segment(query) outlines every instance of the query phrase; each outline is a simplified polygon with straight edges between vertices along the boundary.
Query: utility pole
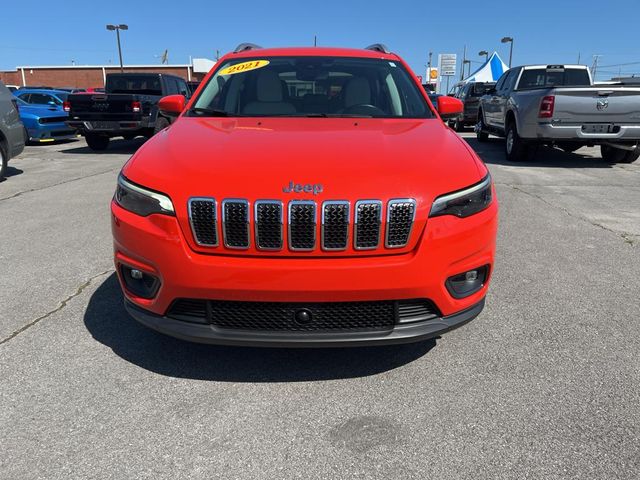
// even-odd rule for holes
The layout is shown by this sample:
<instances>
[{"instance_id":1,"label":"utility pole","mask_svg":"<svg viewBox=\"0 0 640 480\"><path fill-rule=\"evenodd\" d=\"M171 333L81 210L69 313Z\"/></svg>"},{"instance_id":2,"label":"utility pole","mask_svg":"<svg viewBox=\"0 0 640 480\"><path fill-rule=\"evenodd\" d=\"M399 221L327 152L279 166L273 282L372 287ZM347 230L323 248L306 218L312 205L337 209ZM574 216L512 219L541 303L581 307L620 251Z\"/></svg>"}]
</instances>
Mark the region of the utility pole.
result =
<instances>
[{"instance_id":1,"label":"utility pole","mask_svg":"<svg viewBox=\"0 0 640 480\"><path fill-rule=\"evenodd\" d=\"M591 73L593 81L595 81L597 72L597 70L599 59L602 55L598 54L594 55L593 56L593 63L591 69Z\"/></svg>"},{"instance_id":2,"label":"utility pole","mask_svg":"<svg viewBox=\"0 0 640 480\"><path fill-rule=\"evenodd\" d=\"M580 63L581 58L581 54L579 51L578 56L577 64L579 65Z\"/></svg>"},{"instance_id":3,"label":"utility pole","mask_svg":"<svg viewBox=\"0 0 640 480\"><path fill-rule=\"evenodd\" d=\"M317 35L314 35L314 47L317 47Z\"/></svg>"},{"instance_id":4,"label":"utility pole","mask_svg":"<svg viewBox=\"0 0 640 480\"><path fill-rule=\"evenodd\" d=\"M509 57L509 63L508 65L510 69L512 65L513 41L514 43L514 41L513 37L510 37L506 36L501 39L501 43L508 43L510 44Z\"/></svg>"},{"instance_id":5,"label":"utility pole","mask_svg":"<svg viewBox=\"0 0 640 480\"><path fill-rule=\"evenodd\" d=\"M460 80L462 81L464 78L464 73L466 62L467 62L466 57L466 44L464 47L463 54L463 58L461 68L461 75Z\"/></svg>"},{"instance_id":6,"label":"utility pole","mask_svg":"<svg viewBox=\"0 0 640 480\"><path fill-rule=\"evenodd\" d=\"M430 51L428 54L428 60L426 76L426 82L424 83L430 84L431 82L430 83L431 77L430 79L431 74L432 62L432 54L434 54Z\"/></svg>"}]
</instances>

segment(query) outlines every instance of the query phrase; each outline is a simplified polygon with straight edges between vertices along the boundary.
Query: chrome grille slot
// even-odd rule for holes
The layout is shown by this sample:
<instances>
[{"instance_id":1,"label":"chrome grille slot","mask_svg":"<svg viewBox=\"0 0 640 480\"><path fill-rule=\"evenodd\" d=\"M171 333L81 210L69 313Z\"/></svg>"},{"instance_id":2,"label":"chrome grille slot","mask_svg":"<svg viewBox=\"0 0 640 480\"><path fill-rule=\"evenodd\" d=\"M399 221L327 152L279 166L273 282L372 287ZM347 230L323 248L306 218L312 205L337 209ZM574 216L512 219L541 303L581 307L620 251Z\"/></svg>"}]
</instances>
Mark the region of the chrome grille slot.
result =
<instances>
[{"instance_id":1,"label":"chrome grille slot","mask_svg":"<svg viewBox=\"0 0 640 480\"><path fill-rule=\"evenodd\" d=\"M324 250L333 251L344 250L348 247L349 227L349 202L345 201L325 201L322 207L322 240L321 245Z\"/></svg>"},{"instance_id":2,"label":"chrome grille slot","mask_svg":"<svg viewBox=\"0 0 640 480\"><path fill-rule=\"evenodd\" d=\"M283 242L283 217L282 202L273 200L260 200L255 202L255 212L254 216L256 243L257 248L261 250L281 250Z\"/></svg>"},{"instance_id":3,"label":"chrome grille slot","mask_svg":"<svg viewBox=\"0 0 640 480\"><path fill-rule=\"evenodd\" d=\"M188 207L189 219L192 232L195 242L201 246L213 247L218 246L217 220L216 203L214 198L198 197L189 199Z\"/></svg>"},{"instance_id":4,"label":"chrome grille slot","mask_svg":"<svg viewBox=\"0 0 640 480\"><path fill-rule=\"evenodd\" d=\"M354 248L357 250L363 250L374 249L378 247L380 238L380 228L382 216L382 202L378 200L362 200L355 203L355 217L354 221L355 225L354 234Z\"/></svg>"},{"instance_id":5,"label":"chrome grille slot","mask_svg":"<svg viewBox=\"0 0 640 480\"><path fill-rule=\"evenodd\" d=\"M415 210L416 202L412 199L394 199L389 201L387 209L387 219L385 243L385 247L390 248L399 248L403 247L408 243L415 217Z\"/></svg>"},{"instance_id":6,"label":"chrome grille slot","mask_svg":"<svg viewBox=\"0 0 640 480\"><path fill-rule=\"evenodd\" d=\"M222 201L222 227L225 247L237 249L245 249L249 248L249 205L247 200L239 199L226 199Z\"/></svg>"},{"instance_id":7,"label":"chrome grille slot","mask_svg":"<svg viewBox=\"0 0 640 480\"><path fill-rule=\"evenodd\" d=\"M310 251L315 248L316 240L316 204L312 201L290 201L288 211L288 231L289 249L296 251Z\"/></svg>"}]
</instances>

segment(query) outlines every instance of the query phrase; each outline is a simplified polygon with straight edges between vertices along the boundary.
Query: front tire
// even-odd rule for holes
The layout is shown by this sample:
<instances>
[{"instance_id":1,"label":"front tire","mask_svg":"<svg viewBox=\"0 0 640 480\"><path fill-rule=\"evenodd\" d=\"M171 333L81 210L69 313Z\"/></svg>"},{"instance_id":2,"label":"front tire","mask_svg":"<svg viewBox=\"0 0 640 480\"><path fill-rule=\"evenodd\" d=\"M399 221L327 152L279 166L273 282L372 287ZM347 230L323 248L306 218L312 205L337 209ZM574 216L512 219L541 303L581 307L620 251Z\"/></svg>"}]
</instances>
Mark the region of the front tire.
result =
<instances>
[{"instance_id":1,"label":"front tire","mask_svg":"<svg viewBox=\"0 0 640 480\"><path fill-rule=\"evenodd\" d=\"M630 151L616 148L608 145L601 145L601 155L604 160L610 163L632 163L637 160L640 156L640 147L636 146L635 149Z\"/></svg>"},{"instance_id":2,"label":"front tire","mask_svg":"<svg viewBox=\"0 0 640 480\"><path fill-rule=\"evenodd\" d=\"M512 121L507 126L505 138L505 151L507 160L514 162L521 162L527 160L529 152L529 146L522 140L517 131L516 124Z\"/></svg>"},{"instance_id":3,"label":"front tire","mask_svg":"<svg viewBox=\"0 0 640 480\"><path fill-rule=\"evenodd\" d=\"M8 155L6 154L5 153L3 145L0 144L0 181L2 181L5 177L7 171L8 165Z\"/></svg>"},{"instance_id":4,"label":"front tire","mask_svg":"<svg viewBox=\"0 0 640 480\"><path fill-rule=\"evenodd\" d=\"M162 117L159 116L156 120L153 132L153 135L155 135L164 129L169 126L169 122L166 118Z\"/></svg>"},{"instance_id":5,"label":"front tire","mask_svg":"<svg viewBox=\"0 0 640 480\"><path fill-rule=\"evenodd\" d=\"M484 123L483 116L482 112L481 111L478 118L478 122L475 128L476 130L476 137L478 142L484 142L488 141L489 135L486 131L486 127Z\"/></svg>"},{"instance_id":6,"label":"front tire","mask_svg":"<svg viewBox=\"0 0 640 480\"><path fill-rule=\"evenodd\" d=\"M452 128L457 132L463 132L464 130L464 124L460 119L456 119L453 123L453 127Z\"/></svg>"},{"instance_id":7,"label":"front tire","mask_svg":"<svg viewBox=\"0 0 640 480\"><path fill-rule=\"evenodd\" d=\"M92 134L87 134L85 137L87 144L91 150L96 151L102 151L106 150L111 139L107 136Z\"/></svg>"}]
</instances>

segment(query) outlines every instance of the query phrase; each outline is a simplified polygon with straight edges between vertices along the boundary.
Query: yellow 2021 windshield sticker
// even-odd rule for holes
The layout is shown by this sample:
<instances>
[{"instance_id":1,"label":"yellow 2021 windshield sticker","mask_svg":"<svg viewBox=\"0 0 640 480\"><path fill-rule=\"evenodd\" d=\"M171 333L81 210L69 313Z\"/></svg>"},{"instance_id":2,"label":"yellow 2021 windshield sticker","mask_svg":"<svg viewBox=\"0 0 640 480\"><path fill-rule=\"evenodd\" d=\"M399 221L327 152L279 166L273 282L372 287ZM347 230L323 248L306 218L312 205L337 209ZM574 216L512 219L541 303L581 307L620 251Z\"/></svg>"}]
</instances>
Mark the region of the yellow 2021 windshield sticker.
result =
<instances>
[{"instance_id":1,"label":"yellow 2021 windshield sticker","mask_svg":"<svg viewBox=\"0 0 640 480\"><path fill-rule=\"evenodd\" d=\"M233 74L242 73L260 68L267 66L270 62L267 60L254 60L252 61L244 62L227 67L223 69L219 72L219 75L229 75Z\"/></svg>"}]
</instances>

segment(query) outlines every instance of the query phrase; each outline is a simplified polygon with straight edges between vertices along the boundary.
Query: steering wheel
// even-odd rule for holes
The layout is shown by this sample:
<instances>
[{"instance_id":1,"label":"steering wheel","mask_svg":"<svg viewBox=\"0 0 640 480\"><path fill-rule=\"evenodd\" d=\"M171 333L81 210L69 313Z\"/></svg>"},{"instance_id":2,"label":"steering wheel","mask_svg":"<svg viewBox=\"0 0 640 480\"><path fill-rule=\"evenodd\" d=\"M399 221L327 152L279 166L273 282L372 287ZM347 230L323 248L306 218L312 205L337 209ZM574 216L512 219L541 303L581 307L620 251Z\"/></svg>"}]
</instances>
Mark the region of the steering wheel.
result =
<instances>
[{"instance_id":1,"label":"steering wheel","mask_svg":"<svg viewBox=\"0 0 640 480\"><path fill-rule=\"evenodd\" d=\"M384 116L385 112L379 108L373 105L369 104L360 104L356 105L353 105L344 109L342 113L347 114L361 115L374 116Z\"/></svg>"}]
</instances>

